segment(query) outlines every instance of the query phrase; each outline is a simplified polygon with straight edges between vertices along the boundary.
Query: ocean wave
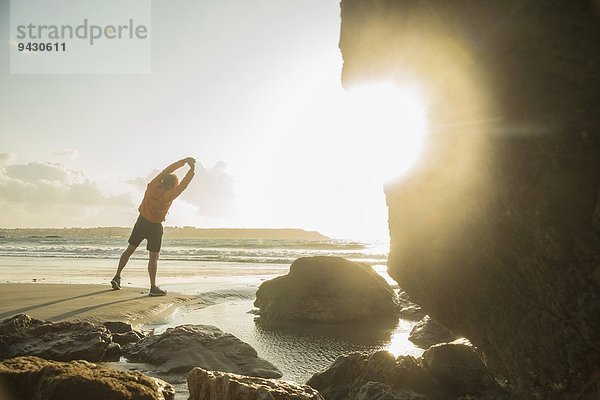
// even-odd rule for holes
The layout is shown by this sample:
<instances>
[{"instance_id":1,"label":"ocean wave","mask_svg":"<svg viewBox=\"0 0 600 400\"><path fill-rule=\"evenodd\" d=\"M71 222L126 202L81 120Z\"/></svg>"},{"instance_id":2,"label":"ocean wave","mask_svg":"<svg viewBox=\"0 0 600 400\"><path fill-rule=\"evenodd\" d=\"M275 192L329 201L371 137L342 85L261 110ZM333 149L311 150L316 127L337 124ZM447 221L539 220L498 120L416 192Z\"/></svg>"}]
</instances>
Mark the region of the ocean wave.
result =
<instances>
[{"instance_id":1,"label":"ocean wave","mask_svg":"<svg viewBox=\"0 0 600 400\"><path fill-rule=\"evenodd\" d=\"M220 262L286 264L293 262L297 258L308 256L339 256L350 260L364 262L371 264L384 264L387 260L387 247L377 243L364 243L340 241L316 242L304 241L264 240L197 239L165 239L161 252L161 258L166 260ZM100 239L78 238L30 238L1 238L0 243L0 256L25 257L48 257L112 259L119 258L127 242L121 238L104 238ZM132 258L146 258L144 243L142 244Z\"/></svg>"}]
</instances>

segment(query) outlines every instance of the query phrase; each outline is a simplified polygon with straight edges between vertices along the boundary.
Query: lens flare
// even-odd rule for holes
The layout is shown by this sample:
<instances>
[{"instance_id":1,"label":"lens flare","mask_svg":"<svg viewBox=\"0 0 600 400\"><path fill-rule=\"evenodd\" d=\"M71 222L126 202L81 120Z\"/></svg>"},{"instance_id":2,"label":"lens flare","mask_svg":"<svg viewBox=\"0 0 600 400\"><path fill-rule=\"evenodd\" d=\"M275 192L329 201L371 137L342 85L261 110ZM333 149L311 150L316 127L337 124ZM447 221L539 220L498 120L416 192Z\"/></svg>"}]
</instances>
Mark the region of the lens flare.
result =
<instances>
[{"instance_id":1,"label":"lens flare","mask_svg":"<svg viewBox=\"0 0 600 400\"><path fill-rule=\"evenodd\" d=\"M347 95L348 128L346 132L348 138L364 156L363 160L369 164L368 169L374 174L374 178L382 182L403 176L415 165L423 149L427 130L427 120L426 103L423 96L416 87L399 87L392 83L373 83L356 86L348 90Z\"/></svg>"}]
</instances>

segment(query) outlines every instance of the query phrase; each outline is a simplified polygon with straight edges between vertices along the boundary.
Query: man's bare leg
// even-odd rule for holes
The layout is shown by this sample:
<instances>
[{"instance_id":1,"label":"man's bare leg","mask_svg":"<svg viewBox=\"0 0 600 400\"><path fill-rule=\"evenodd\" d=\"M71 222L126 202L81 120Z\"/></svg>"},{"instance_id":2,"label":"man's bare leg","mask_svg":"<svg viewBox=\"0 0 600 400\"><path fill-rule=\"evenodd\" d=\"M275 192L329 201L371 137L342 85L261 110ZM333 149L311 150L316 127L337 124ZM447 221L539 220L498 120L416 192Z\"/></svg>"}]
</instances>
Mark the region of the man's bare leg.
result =
<instances>
[{"instance_id":1,"label":"man's bare leg","mask_svg":"<svg viewBox=\"0 0 600 400\"><path fill-rule=\"evenodd\" d=\"M136 247L129 244L126 250L122 254L120 258L116 274L115 275L111 282L112 287L116 290L121 289L120 284L120 275L130 258L135 251Z\"/></svg>"},{"instance_id":2,"label":"man's bare leg","mask_svg":"<svg viewBox=\"0 0 600 400\"><path fill-rule=\"evenodd\" d=\"M155 287L156 286L157 264L159 256L159 253L150 251L149 254L148 270L150 281L151 287Z\"/></svg>"},{"instance_id":3,"label":"man's bare leg","mask_svg":"<svg viewBox=\"0 0 600 400\"><path fill-rule=\"evenodd\" d=\"M116 276L120 277L120 275L122 271L126 265L129 260L131 256L135 251L136 247L129 244L127 248L122 254L119 262L117 271Z\"/></svg>"},{"instance_id":4,"label":"man's bare leg","mask_svg":"<svg viewBox=\"0 0 600 400\"><path fill-rule=\"evenodd\" d=\"M163 296L167 294L167 292L161 289L156 286L157 264L159 256L159 252L149 252L148 270L150 281L151 286L149 294L151 296Z\"/></svg>"}]
</instances>

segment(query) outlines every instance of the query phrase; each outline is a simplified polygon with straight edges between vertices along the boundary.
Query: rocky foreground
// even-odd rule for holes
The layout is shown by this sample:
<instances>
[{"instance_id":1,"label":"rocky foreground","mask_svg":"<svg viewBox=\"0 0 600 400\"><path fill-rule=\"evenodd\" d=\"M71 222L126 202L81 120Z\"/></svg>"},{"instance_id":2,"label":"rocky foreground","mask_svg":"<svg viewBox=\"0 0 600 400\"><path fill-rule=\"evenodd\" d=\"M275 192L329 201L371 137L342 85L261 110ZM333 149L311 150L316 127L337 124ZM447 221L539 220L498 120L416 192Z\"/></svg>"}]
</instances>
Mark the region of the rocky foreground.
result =
<instances>
[{"instance_id":1,"label":"rocky foreground","mask_svg":"<svg viewBox=\"0 0 600 400\"><path fill-rule=\"evenodd\" d=\"M110 332L105 326L92 324L87 322L61 322L55 323L33 318L27 315L21 314L0 321L0 360L23 355L40 357L45 359L58 361L85 360L92 362L100 362L103 358L112 341Z\"/></svg>"},{"instance_id":2,"label":"rocky foreground","mask_svg":"<svg viewBox=\"0 0 600 400\"><path fill-rule=\"evenodd\" d=\"M123 348L123 353L129 361L150 363L156 366L158 371L164 373L187 372L196 367L200 366L206 369L223 371L257 377L270 378L278 378L282 376L278 368L269 362L259 357L253 347L234 336L224 332L217 327L206 325L184 325L169 329L161 335L149 335L135 343L129 344Z\"/></svg>"},{"instance_id":3,"label":"rocky foreground","mask_svg":"<svg viewBox=\"0 0 600 400\"><path fill-rule=\"evenodd\" d=\"M23 399L79 399L83 393L90 391L97 393L90 399L173 399L174 388L162 380L139 373L120 372L95 364L102 361L115 361L124 356L131 361L144 362L154 365L158 374L172 372L186 373L195 367L267 378L281 377L281 373L274 365L260 358L251 346L232 335L224 332L213 326L201 325L185 325L169 329L161 335L145 335L123 322L110 322L100 325L84 322L53 322L36 319L23 314L0 320L0 387L16 400Z\"/></svg>"},{"instance_id":4,"label":"rocky foreground","mask_svg":"<svg viewBox=\"0 0 600 400\"><path fill-rule=\"evenodd\" d=\"M267 361L258 357L255 350L247 344L213 326L185 325L169 329L164 334L144 336L125 323L111 322L101 325L77 322L52 322L35 319L23 314L0 320L0 388L13 400L30 399L79 399L83 394L91 400L99 399L168 400L175 398L173 386L163 380L137 372L121 372L93 363L123 355L131 360L153 364L157 373L178 372L186 374L191 399L248 400L270 399L275 400L341 400L480 399L502 398L502 392L476 350L466 340L432 345L419 359L408 356L395 357L386 350L369 354L356 353L341 356L326 370L313 376L304 386L272 379L281 375L278 369ZM112 341L113 337L122 342L127 342L123 347ZM430 341L439 330L434 329L429 336Z\"/></svg>"},{"instance_id":5,"label":"rocky foreground","mask_svg":"<svg viewBox=\"0 0 600 400\"><path fill-rule=\"evenodd\" d=\"M328 369L311 377L306 384L318 390L325 400L424 400L428 399L447 400L463 398L467 399L503 399L505 395L495 382L491 373L470 345L459 343L445 343L430 347L419 360L409 356L395 357L387 351L381 351L370 354L355 353L339 357Z\"/></svg>"},{"instance_id":6,"label":"rocky foreground","mask_svg":"<svg viewBox=\"0 0 600 400\"><path fill-rule=\"evenodd\" d=\"M119 371L82 360L66 362L49 361L38 357L29 356L11 358L0 363L0 398L5 399L23 400L28 399L61 400L79 400L83 398L91 400L173 400L175 395L174 387L163 380L151 377L139 372L125 372Z\"/></svg>"},{"instance_id":7,"label":"rocky foreground","mask_svg":"<svg viewBox=\"0 0 600 400\"><path fill-rule=\"evenodd\" d=\"M188 387L190 394L189 400L219 399L220 400L324 400L317 390L306 385L297 385L292 383L270 379L257 378L216 371L208 371L201 368L195 368L188 374Z\"/></svg>"}]
</instances>

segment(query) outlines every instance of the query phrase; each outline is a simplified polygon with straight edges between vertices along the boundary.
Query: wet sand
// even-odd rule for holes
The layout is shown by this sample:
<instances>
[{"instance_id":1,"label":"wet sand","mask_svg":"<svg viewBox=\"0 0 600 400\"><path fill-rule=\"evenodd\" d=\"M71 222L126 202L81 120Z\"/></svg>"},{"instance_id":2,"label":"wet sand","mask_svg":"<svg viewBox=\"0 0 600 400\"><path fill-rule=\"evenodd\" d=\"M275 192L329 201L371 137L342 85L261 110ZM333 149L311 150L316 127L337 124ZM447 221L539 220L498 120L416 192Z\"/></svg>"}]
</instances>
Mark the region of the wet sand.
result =
<instances>
[{"instance_id":1,"label":"wet sand","mask_svg":"<svg viewBox=\"0 0 600 400\"><path fill-rule=\"evenodd\" d=\"M148 297L148 290L143 288L123 288L123 290L114 290L105 285L18 283L0 284L0 319L10 317L16 314L27 314L36 318L54 321L69 320L78 320L96 323L102 323L106 321L125 321L137 326L144 324L159 324L168 322L173 314L185 306L202 306L202 301L198 298L174 293L170 293L164 297Z\"/></svg>"}]
</instances>

